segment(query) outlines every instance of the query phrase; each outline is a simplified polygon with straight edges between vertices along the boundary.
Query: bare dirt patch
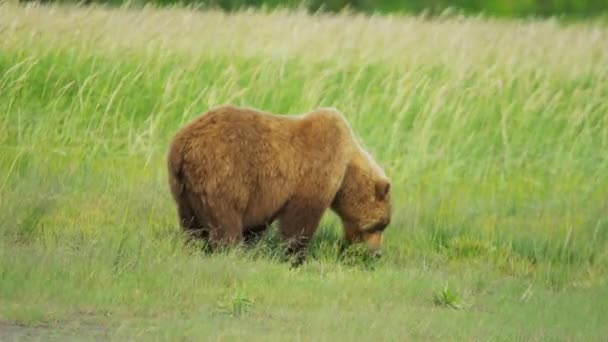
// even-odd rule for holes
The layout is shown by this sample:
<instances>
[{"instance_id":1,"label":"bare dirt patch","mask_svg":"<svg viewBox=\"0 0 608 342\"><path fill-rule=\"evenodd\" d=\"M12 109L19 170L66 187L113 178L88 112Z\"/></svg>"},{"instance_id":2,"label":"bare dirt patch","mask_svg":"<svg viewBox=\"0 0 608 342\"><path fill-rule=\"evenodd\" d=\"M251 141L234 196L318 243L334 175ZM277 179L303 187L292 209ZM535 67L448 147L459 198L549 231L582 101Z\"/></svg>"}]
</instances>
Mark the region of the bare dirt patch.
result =
<instances>
[{"instance_id":1,"label":"bare dirt patch","mask_svg":"<svg viewBox=\"0 0 608 342\"><path fill-rule=\"evenodd\" d=\"M86 323L78 323L74 324L66 323L42 324L36 324L30 325L17 322L0 322L0 341L105 341L109 339L112 328L105 326Z\"/></svg>"}]
</instances>

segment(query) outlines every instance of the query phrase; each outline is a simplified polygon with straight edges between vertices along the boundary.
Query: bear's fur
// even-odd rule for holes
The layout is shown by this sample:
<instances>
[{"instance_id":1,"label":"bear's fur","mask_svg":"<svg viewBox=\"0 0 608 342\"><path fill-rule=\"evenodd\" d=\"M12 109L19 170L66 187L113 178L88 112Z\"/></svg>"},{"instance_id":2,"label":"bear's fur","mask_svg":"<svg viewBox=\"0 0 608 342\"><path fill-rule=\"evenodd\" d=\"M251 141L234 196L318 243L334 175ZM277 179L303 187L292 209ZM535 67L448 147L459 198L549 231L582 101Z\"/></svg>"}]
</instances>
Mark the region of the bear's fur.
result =
<instances>
[{"instance_id":1,"label":"bear's fur","mask_svg":"<svg viewBox=\"0 0 608 342\"><path fill-rule=\"evenodd\" d=\"M325 209L330 208L342 219L346 240L350 243L365 241L370 250L379 251L382 240L382 231L389 224L391 213L389 190L390 182L383 171L357 141L348 123L340 112L334 109L321 109L298 116L283 116L235 106L221 106L211 110L192 121L175 135L168 154L168 168L170 189L177 206L181 227L193 236L208 239L212 246L232 244L253 239L265 230L274 220L278 218L280 236L287 243L291 252L296 254L298 264L304 260L304 250L317 228Z\"/></svg>"}]
</instances>

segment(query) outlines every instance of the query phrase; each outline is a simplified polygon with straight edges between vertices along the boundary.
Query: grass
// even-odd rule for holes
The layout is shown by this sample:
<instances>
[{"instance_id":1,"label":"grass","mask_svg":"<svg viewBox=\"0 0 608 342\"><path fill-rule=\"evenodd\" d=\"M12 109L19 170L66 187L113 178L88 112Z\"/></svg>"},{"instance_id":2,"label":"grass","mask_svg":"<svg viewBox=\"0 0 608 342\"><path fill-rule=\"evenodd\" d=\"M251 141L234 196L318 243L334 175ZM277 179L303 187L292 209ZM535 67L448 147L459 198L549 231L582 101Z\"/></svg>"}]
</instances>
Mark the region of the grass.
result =
<instances>
[{"instance_id":1,"label":"grass","mask_svg":"<svg viewBox=\"0 0 608 342\"><path fill-rule=\"evenodd\" d=\"M541 21L486 19L482 17L370 17L344 14L311 16L301 12L244 12L228 15L213 11L197 12L182 8L133 10L67 6L27 7L0 3L0 289L0 339L22 336L70 337L99 336L108 339L311 339L602 340L606 335L605 315L608 311L608 115L608 27L603 23L560 24L550 19ZM256 250L232 250L208 256L184 246L166 181L164 158L169 140L178 128L208 108L225 102L294 115L323 105L340 108L393 181L394 218L386 233L384 258L370 261L353 249L343 257L338 256L341 234L337 218L328 212L311 248L311 257L302 268L291 270L278 256L277 236L270 233ZM463 303L458 311L448 306Z\"/></svg>"},{"instance_id":2,"label":"grass","mask_svg":"<svg viewBox=\"0 0 608 342\"><path fill-rule=\"evenodd\" d=\"M462 308L461 300L459 295L457 291L456 291L446 283L441 289L441 290L433 293L434 303L439 306L451 308L458 309Z\"/></svg>"}]
</instances>

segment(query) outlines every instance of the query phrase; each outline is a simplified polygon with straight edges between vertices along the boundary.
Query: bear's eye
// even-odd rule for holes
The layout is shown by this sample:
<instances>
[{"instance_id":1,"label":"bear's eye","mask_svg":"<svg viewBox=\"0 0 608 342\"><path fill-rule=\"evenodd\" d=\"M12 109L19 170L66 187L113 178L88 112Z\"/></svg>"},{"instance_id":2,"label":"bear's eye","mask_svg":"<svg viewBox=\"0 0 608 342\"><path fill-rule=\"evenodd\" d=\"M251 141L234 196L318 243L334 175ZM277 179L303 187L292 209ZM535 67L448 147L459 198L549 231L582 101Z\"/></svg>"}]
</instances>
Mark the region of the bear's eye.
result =
<instances>
[{"instance_id":1,"label":"bear's eye","mask_svg":"<svg viewBox=\"0 0 608 342\"><path fill-rule=\"evenodd\" d=\"M380 232L384 231L388 224L384 222L380 222L371 227L370 229L366 230L367 233L371 233Z\"/></svg>"}]
</instances>

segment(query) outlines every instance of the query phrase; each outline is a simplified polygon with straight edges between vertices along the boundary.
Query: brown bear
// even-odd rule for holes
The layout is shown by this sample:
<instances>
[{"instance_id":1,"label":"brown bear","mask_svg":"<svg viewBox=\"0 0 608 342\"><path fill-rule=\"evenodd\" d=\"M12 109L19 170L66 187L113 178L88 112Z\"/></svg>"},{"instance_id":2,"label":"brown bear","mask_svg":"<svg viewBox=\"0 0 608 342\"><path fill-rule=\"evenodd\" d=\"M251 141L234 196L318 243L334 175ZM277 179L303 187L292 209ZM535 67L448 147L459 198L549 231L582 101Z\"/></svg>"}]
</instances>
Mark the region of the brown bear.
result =
<instances>
[{"instance_id":1,"label":"brown bear","mask_svg":"<svg viewBox=\"0 0 608 342\"><path fill-rule=\"evenodd\" d=\"M178 132L171 143L168 155L168 169L170 189L176 204L181 227L192 236L208 239L211 246L235 244L253 239L266 229L275 219L279 219L279 233L298 265L304 260L304 250L315 232L326 209L330 208L341 218L347 243L364 241L371 252L378 255L382 242L382 234L391 219L390 182L384 172L358 142L344 116L337 110L324 108L297 116L279 115L252 109L232 106L221 106L211 110L192 121Z\"/></svg>"}]
</instances>

